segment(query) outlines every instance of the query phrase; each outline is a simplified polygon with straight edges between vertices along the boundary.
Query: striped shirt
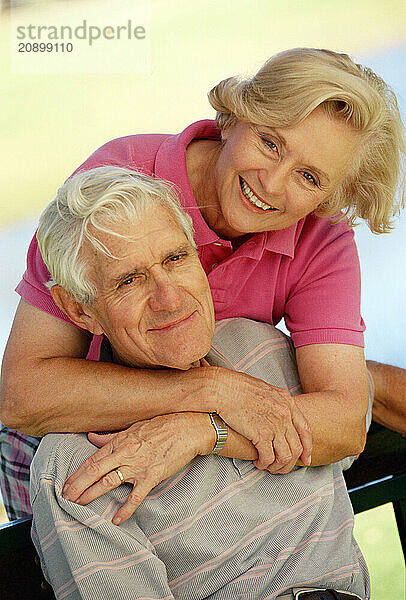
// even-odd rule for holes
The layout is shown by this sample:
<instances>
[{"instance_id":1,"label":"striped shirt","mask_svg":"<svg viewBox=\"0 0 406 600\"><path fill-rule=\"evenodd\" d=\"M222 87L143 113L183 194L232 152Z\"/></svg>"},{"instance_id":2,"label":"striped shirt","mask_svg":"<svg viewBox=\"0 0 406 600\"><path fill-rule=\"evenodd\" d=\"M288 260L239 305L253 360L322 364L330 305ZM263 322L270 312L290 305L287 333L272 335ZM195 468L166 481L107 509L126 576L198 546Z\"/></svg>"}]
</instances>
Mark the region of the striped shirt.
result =
<instances>
[{"instance_id":1,"label":"striped shirt","mask_svg":"<svg viewBox=\"0 0 406 600\"><path fill-rule=\"evenodd\" d=\"M69 502L60 495L64 482L94 450L84 434L52 434L44 438L33 462L31 492L34 516L33 536L44 568L58 599L70 599L106 597L106 588L111 598L152 600L177 599L188 600L273 599L298 585L339 588L357 593L363 598L369 598L369 581L365 562L353 537L353 512L343 477L341 463L313 468L296 468L287 475L275 475L256 469L252 462L210 455L197 457L176 474L154 488L129 520L117 527L110 520L131 490L127 483L84 506ZM289 390L293 395L301 392L292 346L284 335L268 325L244 319L229 319L218 324L208 360L213 365L239 370Z\"/></svg>"}]
</instances>

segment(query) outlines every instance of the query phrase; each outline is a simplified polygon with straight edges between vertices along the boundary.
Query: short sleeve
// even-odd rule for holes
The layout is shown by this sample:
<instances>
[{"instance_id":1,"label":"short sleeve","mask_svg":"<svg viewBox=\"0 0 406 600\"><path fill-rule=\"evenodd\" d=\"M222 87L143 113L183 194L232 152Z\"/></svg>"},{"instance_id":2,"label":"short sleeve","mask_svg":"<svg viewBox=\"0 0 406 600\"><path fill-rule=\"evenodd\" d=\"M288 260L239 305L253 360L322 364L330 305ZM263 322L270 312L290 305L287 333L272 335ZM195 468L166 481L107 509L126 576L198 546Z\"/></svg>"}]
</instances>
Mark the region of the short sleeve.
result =
<instances>
[{"instance_id":1,"label":"short sleeve","mask_svg":"<svg viewBox=\"0 0 406 600\"><path fill-rule=\"evenodd\" d=\"M289 270L287 283L288 293L285 309L285 322L291 334L295 347L320 343L339 343L360 346L364 346L363 333L365 326L360 314L360 266L353 232L345 219L333 225L329 219L319 218L312 215L306 219L296 244L295 255Z\"/></svg>"},{"instance_id":2,"label":"short sleeve","mask_svg":"<svg viewBox=\"0 0 406 600\"><path fill-rule=\"evenodd\" d=\"M135 135L111 140L94 152L83 164L79 166L75 173L106 165L112 165L136 169L145 172L153 172L156 153L160 145L168 136L164 134L155 134L151 135ZM27 255L27 268L16 290L25 301L41 310L72 324L68 318L55 304L48 288L45 283L50 280L50 274L42 259L35 235L33 236Z\"/></svg>"},{"instance_id":3,"label":"short sleeve","mask_svg":"<svg viewBox=\"0 0 406 600\"><path fill-rule=\"evenodd\" d=\"M27 255L27 268L20 282L16 288L17 293L27 302L37 308L73 325L69 318L57 307L52 298L49 288L45 285L51 278L48 270L43 261L40 253L35 235L34 236L29 247Z\"/></svg>"}]
</instances>

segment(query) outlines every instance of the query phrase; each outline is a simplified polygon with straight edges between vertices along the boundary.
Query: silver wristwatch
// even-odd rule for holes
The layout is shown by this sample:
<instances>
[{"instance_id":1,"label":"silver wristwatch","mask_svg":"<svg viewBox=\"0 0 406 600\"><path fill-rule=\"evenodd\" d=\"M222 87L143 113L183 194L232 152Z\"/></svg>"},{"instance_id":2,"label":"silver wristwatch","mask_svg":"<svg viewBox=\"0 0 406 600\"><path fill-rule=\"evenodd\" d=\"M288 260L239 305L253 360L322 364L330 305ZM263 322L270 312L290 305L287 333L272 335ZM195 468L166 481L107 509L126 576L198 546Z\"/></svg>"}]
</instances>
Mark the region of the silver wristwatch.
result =
<instances>
[{"instance_id":1,"label":"silver wristwatch","mask_svg":"<svg viewBox=\"0 0 406 600\"><path fill-rule=\"evenodd\" d=\"M208 413L212 424L216 432L217 437L216 443L211 453L218 454L223 449L228 437L228 429L226 424L220 416L216 413Z\"/></svg>"}]
</instances>

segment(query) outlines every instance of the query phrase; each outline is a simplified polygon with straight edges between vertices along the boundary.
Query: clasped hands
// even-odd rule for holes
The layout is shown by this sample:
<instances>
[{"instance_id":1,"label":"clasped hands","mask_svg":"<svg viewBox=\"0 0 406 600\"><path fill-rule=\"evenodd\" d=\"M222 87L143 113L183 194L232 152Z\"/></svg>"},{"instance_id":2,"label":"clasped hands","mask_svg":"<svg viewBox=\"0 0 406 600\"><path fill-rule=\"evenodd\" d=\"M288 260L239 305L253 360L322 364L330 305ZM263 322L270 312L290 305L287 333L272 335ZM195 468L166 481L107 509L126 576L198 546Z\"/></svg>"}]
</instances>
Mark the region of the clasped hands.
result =
<instances>
[{"instance_id":1,"label":"clasped hands","mask_svg":"<svg viewBox=\"0 0 406 600\"><path fill-rule=\"evenodd\" d=\"M84 505L117 487L124 481L132 484L133 488L126 501L113 517L113 523L118 524L128 519L135 511L152 488L176 473L197 456L210 454L216 440L216 435L207 412L191 411L160 415L134 423L126 430L111 434L102 435L94 433L88 433L89 441L100 448L82 464L80 468L68 478L63 489L63 498ZM299 460L304 465L311 465L312 438L310 426L294 399L286 390L272 386L248 375L219 368L206 368L204 373L210 373L206 392L211 404L208 411L218 413L230 428L230 436L239 434L251 442L252 448L248 459L254 459L254 465L260 469L265 469L274 474L289 473ZM232 456L227 450L227 443L221 454L225 456Z\"/></svg>"}]
</instances>

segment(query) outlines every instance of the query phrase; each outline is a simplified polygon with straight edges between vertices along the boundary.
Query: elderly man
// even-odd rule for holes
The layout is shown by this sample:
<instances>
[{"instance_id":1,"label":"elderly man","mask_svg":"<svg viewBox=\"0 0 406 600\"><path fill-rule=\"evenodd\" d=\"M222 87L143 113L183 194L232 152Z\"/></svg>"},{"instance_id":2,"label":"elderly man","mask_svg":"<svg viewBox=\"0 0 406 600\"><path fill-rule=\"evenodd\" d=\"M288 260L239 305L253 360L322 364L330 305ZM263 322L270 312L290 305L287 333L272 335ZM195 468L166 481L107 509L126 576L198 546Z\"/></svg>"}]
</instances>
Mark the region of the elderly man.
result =
<instances>
[{"instance_id":1,"label":"elderly man","mask_svg":"<svg viewBox=\"0 0 406 600\"><path fill-rule=\"evenodd\" d=\"M323 442L323 415L316 421L311 410L302 415L292 396L301 392L292 351L284 335L270 326L243 319L220 321L214 334L214 315L210 290L195 249L190 223L166 184L122 168L104 167L71 177L42 215L37 236L42 254L52 276L52 293L55 301L76 325L104 337L99 360L144 369L161 369L164 377L171 377L171 370L184 370L204 380L207 369L230 369L230 377L241 376L252 389L252 403L245 407L232 394L232 385L224 388L224 405L213 407L196 397L177 407L166 398L161 407L144 405L127 430L112 434L50 434L43 439L32 463L31 496L34 517L33 534L46 574L58 598L172 599L293 598L296 588L328 588L333 591L300 592L299 599L369 598L368 570L352 535L353 513L342 475L343 463L324 464L327 442ZM280 387L280 414L268 415L260 389L270 384ZM273 442L285 447L290 458L261 470L261 452L266 456ZM273 420L285 415L286 431L284 440L272 439ZM314 439L312 467L294 466L310 462L307 421L311 424ZM115 406L114 390L106 382L106 405Z\"/></svg>"}]
</instances>

